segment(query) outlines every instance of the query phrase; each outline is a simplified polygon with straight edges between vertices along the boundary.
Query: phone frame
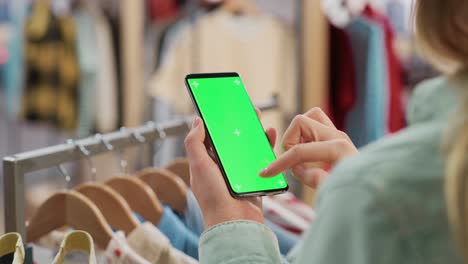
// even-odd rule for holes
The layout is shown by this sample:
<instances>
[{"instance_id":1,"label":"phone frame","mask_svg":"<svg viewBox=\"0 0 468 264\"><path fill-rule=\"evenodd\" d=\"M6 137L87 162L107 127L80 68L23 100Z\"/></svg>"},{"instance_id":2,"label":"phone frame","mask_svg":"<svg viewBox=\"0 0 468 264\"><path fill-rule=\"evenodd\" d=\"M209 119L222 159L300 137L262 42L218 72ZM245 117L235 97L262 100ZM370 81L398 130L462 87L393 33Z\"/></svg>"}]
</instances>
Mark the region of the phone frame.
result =
<instances>
[{"instance_id":1,"label":"phone frame","mask_svg":"<svg viewBox=\"0 0 468 264\"><path fill-rule=\"evenodd\" d=\"M289 188L289 183L286 182L287 184L285 188L269 190L249 192L243 193L238 193L232 189L228 178L224 168L221 162L217 151L205 122L204 123L204 127L205 127L207 143L212 147L215 160L219 167L229 191L231 195L236 198L249 197L265 196L274 195L286 192ZM242 79L238 73L234 72L222 72L218 73L194 73L186 75L185 80L185 84L197 114L204 122L205 120L202 115L197 102L192 92L190 85L188 81L190 79L212 78L233 77L237 77ZM255 112L255 108L251 100L249 100L252 108ZM257 115L258 121L263 129L263 126L260 120ZM268 139L266 132L264 134L268 142ZM272 149L274 155L276 160L276 155Z\"/></svg>"}]
</instances>

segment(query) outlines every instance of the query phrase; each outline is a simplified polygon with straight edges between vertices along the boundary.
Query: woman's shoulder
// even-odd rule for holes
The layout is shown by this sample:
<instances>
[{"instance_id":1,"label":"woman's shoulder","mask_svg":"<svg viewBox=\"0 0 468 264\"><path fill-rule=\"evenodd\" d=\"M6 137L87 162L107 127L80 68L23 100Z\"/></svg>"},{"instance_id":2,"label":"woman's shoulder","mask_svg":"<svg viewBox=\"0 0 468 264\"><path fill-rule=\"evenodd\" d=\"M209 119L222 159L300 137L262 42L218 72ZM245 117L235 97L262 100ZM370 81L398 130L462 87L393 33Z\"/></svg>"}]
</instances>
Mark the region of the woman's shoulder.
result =
<instances>
[{"instance_id":1,"label":"woman's shoulder","mask_svg":"<svg viewBox=\"0 0 468 264\"><path fill-rule=\"evenodd\" d=\"M456 90L453 83L446 77L442 76L435 78L426 80L420 83L412 92L407 108L407 120L410 125L418 123L427 122L444 119L445 121L452 110L453 111L456 101Z\"/></svg>"},{"instance_id":2,"label":"woman's shoulder","mask_svg":"<svg viewBox=\"0 0 468 264\"><path fill-rule=\"evenodd\" d=\"M320 188L317 200L317 215L324 214L328 208L345 213L336 214L331 218L342 218L338 222L346 227L361 230L372 230L371 234L367 234L367 240L356 246L371 247L382 254L379 247L385 245L389 247L388 254L395 260L407 263L460 263L455 252L455 248L451 242L444 201L443 183L444 173L442 139L447 122L430 122L416 125L405 130L398 134L364 148L359 155L347 159L337 165ZM391 250L397 250L400 246L405 252L405 258L401 257L402 253Z\"/></svg>"},{"instance_id":3,"label":"woman's shoulder","mask_svg":"<svg viewBox=\"0 0 468 264\"><path fill-rule=\"evenodd\" d=\"M405 181L408 177L402 174L420 174L427 169L442 174L442 165L441 160L443 135L449 124L449 117L456 107L456 98L454 90L450 88L450 83L446 77L438 77L423 82L416 87L408 103L407 111L408 127L400 132L382 139L361 149L360 154L339 164L333 174L341 174L340 171L352 172L353 177L336 177L330 182L347 182L350 178L375 182L389 182L401 180ZM427 165L421 167L421 163ZM378 178L374 176L378 172ZM412 180L417 177L410 177Z\"/></svg>"},{"instance_id":4,"label":"woman's shoulder","mask_svg":"<svg viewBox=\"0 0 468 264\"><path fill-rule=\"evenodd\" d=\"M427 180L433 180L442 181L443 169L443 151L442 147L444 134L449 126L449 117L456 107L456 98L448 80L442 76L421 83L414 91L409 103L407 112L409 123L408 127L400 132L386 137L361 149L360 154L344 161L337 165L324 187L325 189L329 189L344 185L351 184L356 181L364 181L382 189L393 189L399 185L405 189L408 182L415 182Z\"/></svg>"},{"instance_id":5,"label":"woman's shoulder","mask_svg":"<svg viewBox=\"0 0 468 264\"><path fill-rule=\"evenodd\" d=\"M398 230L402 231L400 239L404 239L417 246L417 251L429 252L425 255L435 258L442 256L454 256L452 244L450 243L447 219L444 202L443 182L444 174L444 160L443 139L449 125L447 117L455 106L451 96L447 96L443 103L435 101L452 92L446 85L446 80L438 78L422 84L414 94L420 97L412 99L413 108L417 106L413 121L409 127L394 135L388 136L381 140L367 146L360 150L360 154L345 160L336 166L330 175L320 188L317 201L319 204L338 194L343 197L351 197L343 193L350 193L357 199L366 198L369 204L364 207L359 207L359 201L354 202L342 201L348 209L366 215L361 219L366 219L366 225L372 225L377 215L385 215L385 221L393 226Z\"/></svg>"},{"instance_id":6,"label":"woman's shoulder","mask_svg":"<svg viewBox=\"0 0 468 264\"><path fill-rule=\"evenodd\" d=\"M424 123L415 125L395 135L389 136L360 150L360 154L343 161L335 167L330 176L322 188L328 190L345 185L354 184L361 182L365 182L382 191L389 190L395 191L395 187L399 185L403 188L407 188L407 183L429 180L436 180L441 182L443 173L442 151L442 140L444 131L447 126L448 122L436 122Z\"/></svg>"}]
</instances>

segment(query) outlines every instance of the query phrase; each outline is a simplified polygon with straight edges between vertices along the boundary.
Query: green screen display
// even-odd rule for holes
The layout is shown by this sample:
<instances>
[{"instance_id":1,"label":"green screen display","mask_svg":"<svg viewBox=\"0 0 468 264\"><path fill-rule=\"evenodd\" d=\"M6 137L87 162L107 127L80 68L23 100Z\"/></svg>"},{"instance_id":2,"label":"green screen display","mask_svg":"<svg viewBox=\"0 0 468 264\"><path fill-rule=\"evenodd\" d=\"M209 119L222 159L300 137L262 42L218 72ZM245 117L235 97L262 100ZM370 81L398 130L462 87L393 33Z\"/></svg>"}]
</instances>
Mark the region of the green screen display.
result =
<instances>
[{"instance_id":1,"label":"green screen display","mask_svg":"<svg viewBox=\"0 0 468 264\"><path fill-rule=\"evenodd\" d=\"M276 191L287 188L287 183L283 173L271 178L263 178L258 175L260 171L276 159L275 155L270 145L250 99L239 76L235 75L223 77L193 78L189 77L187 81L198 109L204 121L232 191L237 194L243 194Z\"/></svg>"}]
</instances>

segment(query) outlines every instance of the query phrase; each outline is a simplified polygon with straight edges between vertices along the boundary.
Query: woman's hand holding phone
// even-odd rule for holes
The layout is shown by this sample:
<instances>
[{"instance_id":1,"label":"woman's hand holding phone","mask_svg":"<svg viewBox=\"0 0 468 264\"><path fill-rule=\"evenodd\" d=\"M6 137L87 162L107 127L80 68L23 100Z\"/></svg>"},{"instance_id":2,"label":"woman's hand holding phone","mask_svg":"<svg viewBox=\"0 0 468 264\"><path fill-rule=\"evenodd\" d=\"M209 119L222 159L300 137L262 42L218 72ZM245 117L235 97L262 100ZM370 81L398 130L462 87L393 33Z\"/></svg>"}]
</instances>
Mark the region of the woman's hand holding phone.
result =
<instances>
[{"instance_id":1,"label":"woman's hand holding phone","mask_svg":"<svg viewBox=\"0 0 468 264\"><path fill-rule=\"evenodd\" d=\"M319 162L333 165L344 158L358 153L358 151L348 136L343 132L338 130L324 112L319 108L314 108L304 114L296 116L285 133L282 144L286 152L279 156L277 160L272 163L266 168L260 172L260 175L266 177L272 176L292 168L294 176L304 184L312 188L317 188L320 183L328 174L324 169L313 167L309 167L307 163Z\"/></svg>"},{"instance_id":2,"label":"woman's hand holding phone","mask_svg":"<svg viewBox=\"0 0 468 264\"><path fill-rule=\"evenodd\" d=\"M309 168L307 164L313 162L321 162L333 165L344 158L358 153L358 151L346 134L338 130L322 110L318 108L314 108L304 114L297 116L286 131L282 143L286 151L265 169L260 172L260 176L269 177L290 169L299 180L309 187L316 188L329 173L319 168ZM261 205L261 198L234 199L230 194L218 165L214 162L206 148L204 142L206 136L203 121L197 117L190 132L185 140L185 144L190 164L192 189L202 209L206 228L228 221L239 220L249 220L263 223L263 215ZM276 131L270 128L265 131L273 148L276 140ZM260 112L257 108L257 112L260 117Z\"/></svg>"},{"instance_id":3,"label":"woman's hand holding phone","mask_svg":"<svg viewBox=\"0 0 468 264\"><path fill-rule=\"evenodd\" d=\"M206 229L217 224L234 220L249 220L263 223L264 219L261 204L261 197L236 199L231 196L223 176L218 166L211 157L211 153L208 152L204 143L206 134L203 122L201 118L197 117L194 121L192 129L185 140L185 145L190 165L192 189L202 210ZM266 134L273 148L276 140L276 131L272 128L268 128ZM256 108L258 116L260 117L260 111Z\"/></svg>"}]
</instances>

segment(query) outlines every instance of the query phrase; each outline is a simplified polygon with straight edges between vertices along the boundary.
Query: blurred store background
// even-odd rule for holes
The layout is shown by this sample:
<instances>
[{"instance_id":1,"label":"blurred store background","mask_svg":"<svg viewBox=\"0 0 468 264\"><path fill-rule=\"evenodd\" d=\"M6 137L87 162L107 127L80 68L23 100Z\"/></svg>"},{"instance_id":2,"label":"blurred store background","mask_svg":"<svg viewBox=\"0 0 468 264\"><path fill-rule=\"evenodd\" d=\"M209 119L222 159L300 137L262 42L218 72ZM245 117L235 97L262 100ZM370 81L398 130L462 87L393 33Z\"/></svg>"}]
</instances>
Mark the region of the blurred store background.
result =
<instances>
[{"instance_id":1,"label":"blurred store background","mask_svg":"<svg viewBox=\"0 0 468 264\"><path fill-rule=\"evenodd\" d=\"M412 0L345 1L331 0L145 0L0 0L0 157L63 143L68 139L76 139L142 125L148 121L163 122L191 115L193 107L183 85L183 78L187 73L233 71L240 72L253 101L265 101L277 96L278 108L265 114L264 123L283 131L293 116L316 106L323 108L333 119L339 128L349 133L355 144L361 147L405 127L405 111L407 99L417 82L438 74L417 55L412 32ZM56 167L25 175L26 218L53 192L65 188L66 182ZM149 151L154 166L162 166L184 154L182 136L155 143L154 147L135 147L121 154L128 163L127 170L133 172L143 167L142 163ZM92 164L87 160L66 164L73 184L89 180L92 166L96 167L97 181L119 174L119 155L111 153L92 158ZM313 191L302 189L296 182L293 191L310 203L313 199ZM0 187L3 188L3 171L0 163ZM0 209L4 209L3 194L0 198ZM0 217L0 231L4 220Z\"/></svg>"}]
</instances>

